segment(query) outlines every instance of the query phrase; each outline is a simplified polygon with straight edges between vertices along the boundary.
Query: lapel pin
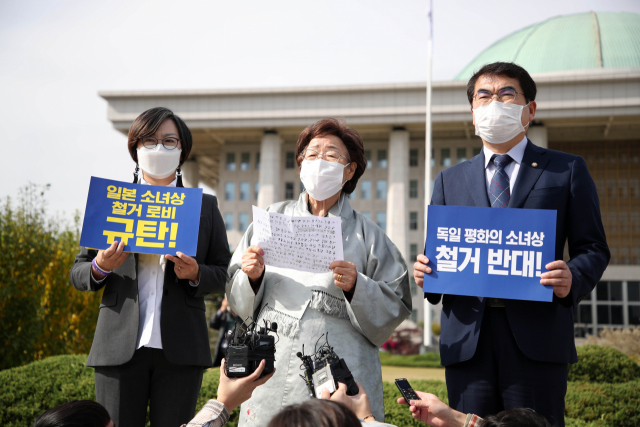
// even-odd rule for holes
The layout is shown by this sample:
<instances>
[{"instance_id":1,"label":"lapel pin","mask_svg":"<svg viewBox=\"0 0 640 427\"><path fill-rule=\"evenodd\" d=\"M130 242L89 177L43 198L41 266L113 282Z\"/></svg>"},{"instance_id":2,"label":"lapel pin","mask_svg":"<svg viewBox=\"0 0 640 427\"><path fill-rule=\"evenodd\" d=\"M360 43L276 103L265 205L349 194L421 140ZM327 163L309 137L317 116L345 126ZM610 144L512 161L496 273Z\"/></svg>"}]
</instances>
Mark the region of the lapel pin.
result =
<instances>
[{"instance_id":1,"label":"lapel pin","mask_svg":"<svg viewBox=\"0 0 640 427\"><path fill-rule=\"evenodd\" d=\"M532 164L532 168L533 166L534 168L538 166L539 165L535 162L533 162Z\"/></svg>"}]
</instances>

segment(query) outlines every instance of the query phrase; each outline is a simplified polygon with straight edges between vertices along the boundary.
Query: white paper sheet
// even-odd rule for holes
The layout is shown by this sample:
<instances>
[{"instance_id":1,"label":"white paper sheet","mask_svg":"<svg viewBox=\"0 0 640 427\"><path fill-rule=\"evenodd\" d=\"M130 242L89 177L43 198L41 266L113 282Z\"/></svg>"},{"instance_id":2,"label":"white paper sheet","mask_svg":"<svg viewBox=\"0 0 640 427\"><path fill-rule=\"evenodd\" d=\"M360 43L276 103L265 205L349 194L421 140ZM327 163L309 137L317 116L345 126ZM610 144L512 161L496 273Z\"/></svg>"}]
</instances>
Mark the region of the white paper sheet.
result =
<instances>
[{"instance_id":1,"label":"white paper sheet","mask_svg":"<svg viewBox=\"0 0 640 427\"><path fill-rule=\"evenodd\" d=\"M263 257L266 265L310 272L327 272L331 263L336 260L344 260L343 252L341 222L341 217L333 217L329 218L313 216L294 217L277 213L271 213L253 205L253 236L251 244L260 246L265 253Z\"/></svg>"}]
</instances>

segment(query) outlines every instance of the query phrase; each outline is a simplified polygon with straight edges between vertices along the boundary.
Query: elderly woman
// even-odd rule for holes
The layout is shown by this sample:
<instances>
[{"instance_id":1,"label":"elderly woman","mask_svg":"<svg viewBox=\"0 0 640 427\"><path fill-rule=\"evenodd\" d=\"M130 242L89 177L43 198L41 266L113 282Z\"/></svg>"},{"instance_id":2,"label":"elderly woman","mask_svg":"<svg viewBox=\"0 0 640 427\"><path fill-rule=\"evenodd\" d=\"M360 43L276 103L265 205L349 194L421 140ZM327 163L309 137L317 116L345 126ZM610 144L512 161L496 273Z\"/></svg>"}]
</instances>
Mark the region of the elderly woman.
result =
<instances>
[{"instance_id":1,"label":"elderly woman","mask_svg":"<svg viewBox=\"0 0 640 427\"><path fill-rule=\"evenodd\" d=\"M256 391L242 407L240 425L250 424L265 425L284 406L308 399L306 384L299 376L301 361L295 354L305 349L305 354L311 353L322 334L328 333L329 341L339 356L344 358L356 381L362 384L370 396L373 417L380 422L384 419L383 391L378 348L411 312L411 298L406 264L400 252L379 227L351 207L347 195L353 192L366 167L363 144L357 132L336 119L324 119L306 128L298 138L296 156L305 190L296 201L283 201L271 206L266 210L292 216L341 217L344 261L334 261L326 273L311 273L263 265L263 251L253 242L253 224L249 227L233 256L228 272L226 291L231 306L243 319L251 316L261 324L263 320L276 321L279 327L279 340L276 346L276 373L272 380Z\"/></svg>"}]
</instances>

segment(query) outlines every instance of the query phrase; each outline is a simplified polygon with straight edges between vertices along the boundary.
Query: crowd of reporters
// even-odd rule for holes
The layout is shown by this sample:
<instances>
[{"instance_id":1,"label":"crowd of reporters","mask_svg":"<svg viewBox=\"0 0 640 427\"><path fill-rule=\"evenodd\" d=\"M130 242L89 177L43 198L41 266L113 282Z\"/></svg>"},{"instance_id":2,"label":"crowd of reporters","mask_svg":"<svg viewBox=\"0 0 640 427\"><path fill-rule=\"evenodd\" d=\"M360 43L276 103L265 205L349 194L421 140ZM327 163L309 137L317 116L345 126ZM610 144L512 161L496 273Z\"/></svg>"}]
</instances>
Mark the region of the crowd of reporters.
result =
<instances>
[{"instance_id":1,"label":"crowd of reporters","mask_svg":"<svg viewBox=\"0 0 640 427\"><path fill-rule=\"evenodd\" d=\"M371 415L371 409L365 389L359 384L359 393L353 397L346 394L347 386L340 382L338 389L332 395L325 388L321 399L312 399L285 407L269 422L268 427L317 427L394 426L376 421ZM483 419L473 414L465 414L452 409L433 394L417 391L420 400L406 402L404 398L398 398L397 403L401 405L408 405L413 418L433 427L548 427L549 423L534 411L526 408L507 410ZM190 422L182 427L222 427L227 423L231 412L251 397L254 390L265 383L272 377L273 373L261 377L266 361L261 362L256 371L244 378L228 378L224 372L224 358L220 370L220 379L216 399L209 400ZM32 427L115 427L106 409L98 403L90 400L82 400L69 402L46 411L37 418Z\"/></svg>"}]
</instances>

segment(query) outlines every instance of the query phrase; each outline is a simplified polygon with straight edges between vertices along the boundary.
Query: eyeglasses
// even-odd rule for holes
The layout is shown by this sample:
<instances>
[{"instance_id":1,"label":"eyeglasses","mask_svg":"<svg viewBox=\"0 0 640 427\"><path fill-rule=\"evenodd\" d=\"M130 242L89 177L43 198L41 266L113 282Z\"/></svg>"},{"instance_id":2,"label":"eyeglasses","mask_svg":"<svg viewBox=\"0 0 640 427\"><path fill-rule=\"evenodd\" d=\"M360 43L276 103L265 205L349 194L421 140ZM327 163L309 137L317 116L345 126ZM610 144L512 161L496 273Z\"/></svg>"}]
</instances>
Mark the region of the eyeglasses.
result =
<instances>
[{"instance_id":1,"label":"eyeglasses","mask_svg":"<svg viewBox=\"0 0 640 427\"><path fill-rule=\"evenodd\" d=\"M504 88L496 93L492 93L487 90L479 90L473 98L481 105L486 105L492 102L495 95L498 101L506 104L514 102L518 94L525 95L522 93L518 92L511 88Z\"/></svg>"},{"instance_id":2,"label":"eyeglasses","mask_svg":"<svg viewBox=\"0 0 640 427\"><path fill-rule=\"evenodd\" d=\"M180 140L174 137L170 137L162 139L158 139L150 136L146 136L141 138L142 143L145 148L152 149L156 147L159 142L168 150L172 150L177 148Z\"/></svg>"},{"instance_id":3,"label":"eyeglasses","mask_svg":"<svg viewBox=\"0 0 640 427\"><path fill-rule=\"evenodd\" d=\"M303 151L302 156L303 154L303 160L307 160L312 161L321 158L329 162L339 162L341 157L348 161L348 158L337 151L333 150L326 151L324 154L310 148L308 148Z\"/></svg>"}]
</instances>

